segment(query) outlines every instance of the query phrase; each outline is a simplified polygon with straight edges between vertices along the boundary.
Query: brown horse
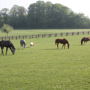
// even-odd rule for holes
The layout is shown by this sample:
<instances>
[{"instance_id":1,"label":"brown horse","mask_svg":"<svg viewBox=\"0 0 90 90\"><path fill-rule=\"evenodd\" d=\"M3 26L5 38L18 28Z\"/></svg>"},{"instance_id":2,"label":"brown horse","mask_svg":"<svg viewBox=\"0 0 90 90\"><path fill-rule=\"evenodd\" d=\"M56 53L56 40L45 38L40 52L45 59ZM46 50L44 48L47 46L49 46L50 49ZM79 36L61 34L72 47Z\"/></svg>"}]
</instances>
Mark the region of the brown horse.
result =
<instances>
[{"instance_id":1,"label":"brown horse","mask_svg":"<svg viewBox=\"0 0 90 90\"><path fill-rule=\"evenodd\" d=\"M63 43L62 48L64 47L65 50L65 47L67 44L68 50L70 45L68 41L69 40L63 39L57 39L56 38L55 43L57 45L57 49L60 42L62 45Z\"/></svg>"},{"instance_id":2,"label":"brown horse","mask_svg":"<svg viewBox=\"0 0 90 90\"><path fill-rule=\"evenodd\" d=\"M86 42L90 41L90 37L83 37L81 40L81 45L83 45L83 43L88 43Z\"/></svg>"}]
</instances>

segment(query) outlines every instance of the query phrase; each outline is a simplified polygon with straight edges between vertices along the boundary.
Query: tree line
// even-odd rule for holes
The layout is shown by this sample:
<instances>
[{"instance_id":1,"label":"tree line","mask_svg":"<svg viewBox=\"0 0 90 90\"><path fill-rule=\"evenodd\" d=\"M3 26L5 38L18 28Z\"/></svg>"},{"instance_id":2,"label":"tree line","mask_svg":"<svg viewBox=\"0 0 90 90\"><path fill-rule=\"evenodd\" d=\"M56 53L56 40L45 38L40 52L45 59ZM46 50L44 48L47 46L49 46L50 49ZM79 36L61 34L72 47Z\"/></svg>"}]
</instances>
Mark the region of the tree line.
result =
<instances>
[{"instance_id":1,"label":"tree line","mask_svg":"<svg viewBox=\"0 0 90 90\"><path fill-rule=\"evenodd\" d=\"M15 5L9 10L8 8L4 8L1 10L0 11L0 27L4 26L2 25L4 24L8 24L12 26L16 29L30 29L35 28L33 29L38 28L38 29L43 28L44 29L49 28L90 28L90 19L87 17L83 15L85 14L80 13L78 14L74 12L69 8L61 4L52 4L51 2L37 1L37 2L30 5L29 5L28 9L25 8L21 6Z\"/></svg>"}]
</instances>

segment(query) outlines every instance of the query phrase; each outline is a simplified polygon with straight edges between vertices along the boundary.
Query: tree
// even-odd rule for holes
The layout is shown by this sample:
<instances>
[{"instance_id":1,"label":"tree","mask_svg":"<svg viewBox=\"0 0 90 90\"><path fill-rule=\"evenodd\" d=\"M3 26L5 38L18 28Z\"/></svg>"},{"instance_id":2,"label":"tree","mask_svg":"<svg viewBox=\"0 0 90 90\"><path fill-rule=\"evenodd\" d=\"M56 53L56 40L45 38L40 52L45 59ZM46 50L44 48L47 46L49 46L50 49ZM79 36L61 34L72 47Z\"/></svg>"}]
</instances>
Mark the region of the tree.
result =
<instances>
[{"instance_id":1,"label":"tree","mask_svg":"<svg viewBox=\"0 0 90 90\"><path fill-rule=\"evenodd\" d=\"M7 24L8 20L8 17L9 9L5 8L3 8L0 12L2 19L3 19L3 23Z\"/></svg>"},{"instance_id":2,"label":"tree","mask_svg":"<svg viewBox=\"0 0 90 90\"><path fill-rule=\"evenodd\" d=\"M11 8L11 9L9 13L10 18L9 19L9 24L13 26L15 28L20 28L20 27L24 28L26 25L26 18L27 12L25 8L21 6L15 5Z\"/></svg>"},{"instance_id":3,"label":"tree","mask_svg":"<svg viewBox=\"0 0 90 90\"><path fill-rule=\"evenodd\" d=\"M8 22L8 18L9 20L8 16L9 10L10 9L4 8L1 10L0 11L0 26L1 28L4 23L7 24Z\"/></svg>"},{"instance_id":4,"label":"tree","mask_svg":"<svg viewBox=\"0 0 90 90\"><path fill-rule=\"evenodd\" d=\"M8 24L14 27L15 28L21 29L21 28L25 29L23 28L90 28L90 18L86 17L81 13L78 14L73 12L71 9L61 4L52 4L51 2L47 2L41 1L40 0L35 3L29 5L28 9L27 11L24 7L16 5L15 5L9 10L6 8L5 8L1 10L0 11L0 27L4 24Z\"/></svg>"},{"instance_id":5,"label":"tree","mask_svg":"<svg viewBox=\"0 0 90 90\"><path fill-rule=\"evenodd\" d=\"M8 36L8 33L14 30L13 27L7 24L4 24L1 29L1 32L3 32L7 34Z\"/></svg>"}]
</instances>

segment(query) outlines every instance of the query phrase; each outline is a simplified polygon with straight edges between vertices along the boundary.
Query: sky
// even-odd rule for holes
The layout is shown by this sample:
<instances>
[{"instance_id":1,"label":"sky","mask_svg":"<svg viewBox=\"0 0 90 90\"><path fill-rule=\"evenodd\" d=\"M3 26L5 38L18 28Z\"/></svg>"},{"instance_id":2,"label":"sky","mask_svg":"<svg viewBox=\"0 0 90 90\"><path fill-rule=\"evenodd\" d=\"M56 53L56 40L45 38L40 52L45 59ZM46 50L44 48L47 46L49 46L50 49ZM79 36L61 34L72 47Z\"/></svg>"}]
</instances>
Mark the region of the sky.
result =
<instances>
[{"instance_id":1,"label":"sky","mask_svg":"<svg viewBox=\"0 0 90 90\"><path fill-rule=\"evenodd\" d=\"M40 1L45 1L45 2L49 1L53 3L53 4L58 3L62 4L62 5L66 6L76 13L82 13L86 16L90 18L90 0L42 0ZM39 0L0 0L0 11L2 8L6 8L10 9L14 6L12 5L17 5L25 7L27 9L29 5L36 2L37 1Z\"/></svg>"}]
</instances>

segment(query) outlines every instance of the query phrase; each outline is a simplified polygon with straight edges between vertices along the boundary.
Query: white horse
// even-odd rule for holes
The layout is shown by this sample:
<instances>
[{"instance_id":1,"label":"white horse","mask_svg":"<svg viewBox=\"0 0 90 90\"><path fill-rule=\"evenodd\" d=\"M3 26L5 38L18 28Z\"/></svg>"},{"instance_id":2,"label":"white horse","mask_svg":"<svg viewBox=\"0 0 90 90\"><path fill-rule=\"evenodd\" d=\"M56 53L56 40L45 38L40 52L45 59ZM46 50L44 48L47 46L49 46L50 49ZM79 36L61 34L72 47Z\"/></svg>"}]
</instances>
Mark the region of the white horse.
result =
<instances>
[{"instance_id":1,"label":"white horse","mask_svg":"<svg viewBox=\"0 0 90 90\"><path fill-rule=\"evenodd\" d=\"M30 42L30 47L34 46L34 43L32 42Z\"/></svg>"},{"instance_id":2,"label":"white horse","mask_svg":"<svg viewBox=\"0 0 90 90\"><path fill-rule=\"evenodd\" d=\"M20 40L20 45L24 48L26 48L26 41L24 40Z\"/></svg>"}]
</instances>

